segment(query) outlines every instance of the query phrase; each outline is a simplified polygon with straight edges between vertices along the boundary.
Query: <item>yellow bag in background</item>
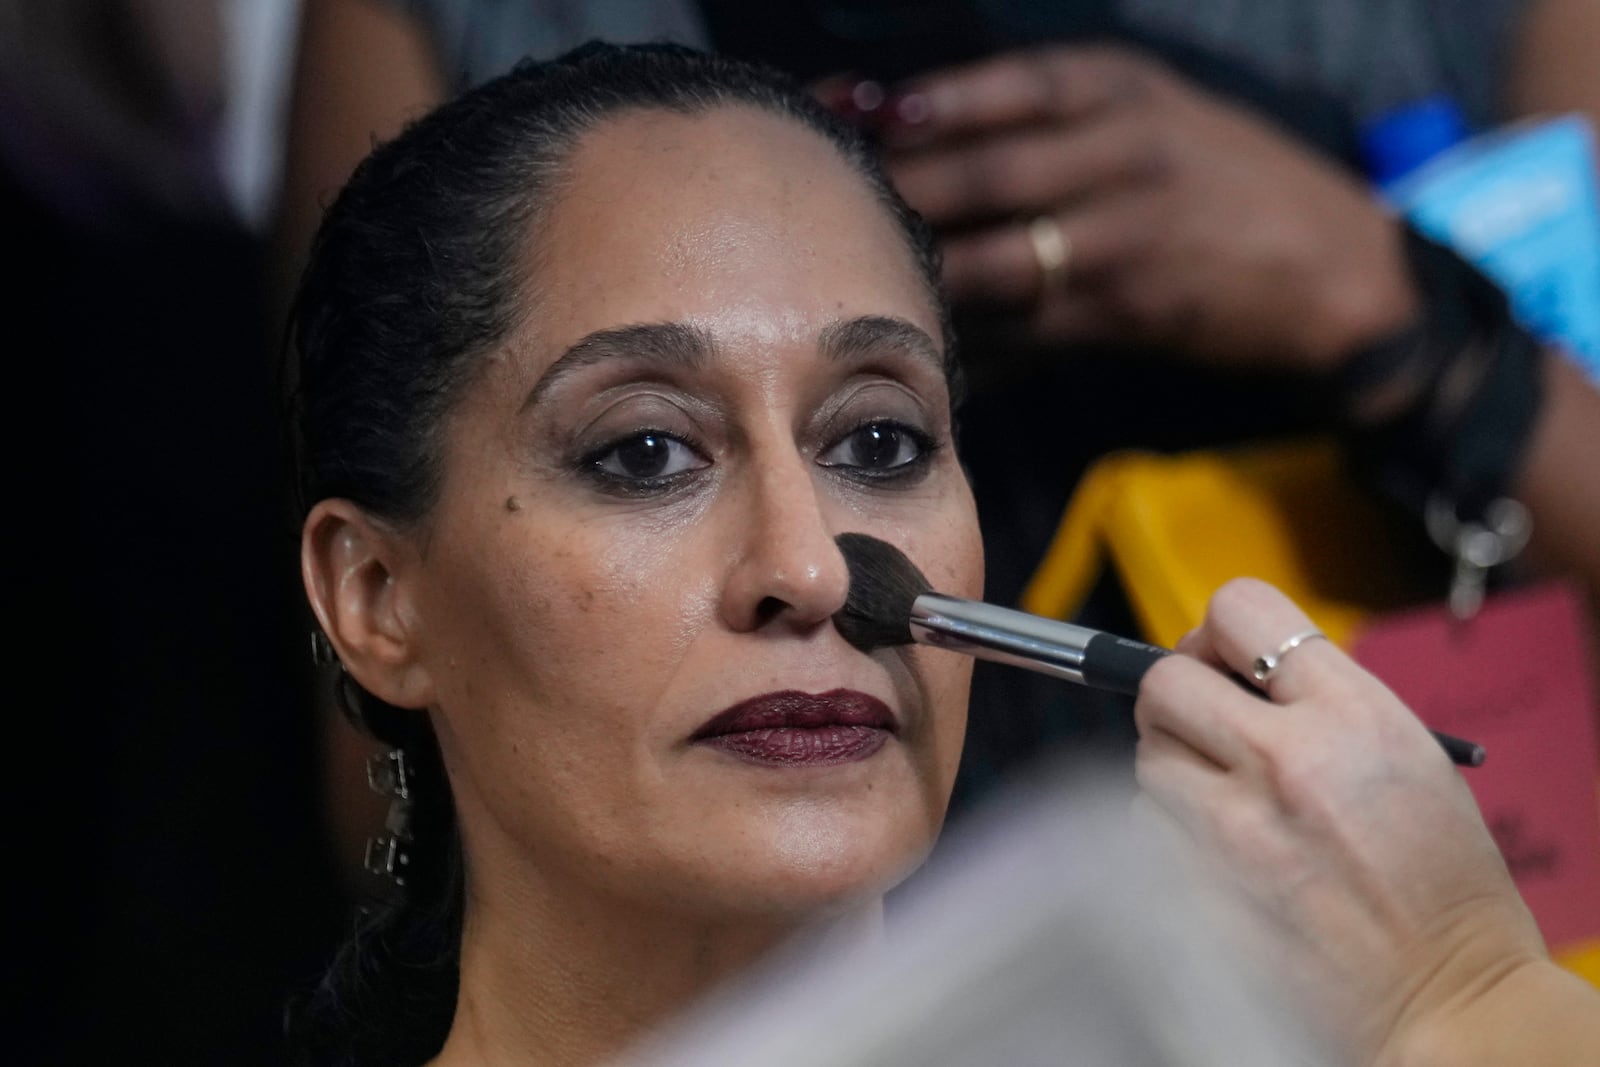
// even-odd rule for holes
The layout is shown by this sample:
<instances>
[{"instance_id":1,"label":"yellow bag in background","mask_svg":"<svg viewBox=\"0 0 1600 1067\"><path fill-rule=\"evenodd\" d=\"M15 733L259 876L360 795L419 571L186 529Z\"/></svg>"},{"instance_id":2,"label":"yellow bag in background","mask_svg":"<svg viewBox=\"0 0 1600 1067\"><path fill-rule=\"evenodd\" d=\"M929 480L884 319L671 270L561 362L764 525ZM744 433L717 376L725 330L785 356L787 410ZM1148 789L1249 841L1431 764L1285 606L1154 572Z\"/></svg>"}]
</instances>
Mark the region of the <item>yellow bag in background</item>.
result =
<instances>
[{"instance_id":1,"label":"yellow bag in background","mask_svg":"<svg viewBox=\"0 0 1600 1067\"><path fill-rule=\"evenodd\" d=\"M1070 502L1050 547L1024 594L1023 609L1052 618L1070 618L1080 607L1105 566L1113 567L1148 641L1169 647L1202 620L1209 595L1230 578L1249 575L1273 583L1298 602L1329 637L1343 644L1364 617L1442 596L1444 589L1426 590L1415 574L1414 546L1399 547L1391 533L1391 521L1375 500L1345 475L1337 448L1330 440L1310 440L1296 443L1169 455L1126 451L1106 456L1089 469Z\"/></svg>"}]
</instances>

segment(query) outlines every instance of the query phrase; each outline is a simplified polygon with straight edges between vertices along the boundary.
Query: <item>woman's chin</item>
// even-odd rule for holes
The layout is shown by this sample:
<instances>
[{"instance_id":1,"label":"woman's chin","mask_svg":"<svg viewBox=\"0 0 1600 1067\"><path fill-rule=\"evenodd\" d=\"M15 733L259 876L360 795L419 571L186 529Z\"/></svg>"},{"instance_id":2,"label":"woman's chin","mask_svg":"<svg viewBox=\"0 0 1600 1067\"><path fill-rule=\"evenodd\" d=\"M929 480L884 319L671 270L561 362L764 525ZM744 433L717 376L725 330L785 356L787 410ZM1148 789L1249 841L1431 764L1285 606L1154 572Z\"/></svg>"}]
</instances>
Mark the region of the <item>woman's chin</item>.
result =
<instances>
[{"instance_id":1,"label":"woman's chin","mask_svg":"<svg viewBox=\"0 0 1600 1067\"><path fill-rule=\"evenodd\" d=\"M899 881L923 859L941 829L947 796L937 783L942 780L913 749L894 738L863 757L782 767L752 765L735 754L720 754L716 767L697 768L703 787L699 824L725 851L729 872L743 868L755 882L816 901L879 892Z\"/></svg>"},{"instance_id":2,"label":"woman's chin","mask_svg":"<svg viewBox=\"0 0 1600 1067\"><path fill-rule=\"evenodd\" d=\"M745 836L738 855L721 867L723 892L754 911L795 920L822 919L854 910L878 898L906 878L925 858L937 833L937 820L888 822L884 806L868 812L828 810L829 805L797 803L765 815ZM912 801L907 800L901 812L915 810Z\"/></svg>"}]
</instances>

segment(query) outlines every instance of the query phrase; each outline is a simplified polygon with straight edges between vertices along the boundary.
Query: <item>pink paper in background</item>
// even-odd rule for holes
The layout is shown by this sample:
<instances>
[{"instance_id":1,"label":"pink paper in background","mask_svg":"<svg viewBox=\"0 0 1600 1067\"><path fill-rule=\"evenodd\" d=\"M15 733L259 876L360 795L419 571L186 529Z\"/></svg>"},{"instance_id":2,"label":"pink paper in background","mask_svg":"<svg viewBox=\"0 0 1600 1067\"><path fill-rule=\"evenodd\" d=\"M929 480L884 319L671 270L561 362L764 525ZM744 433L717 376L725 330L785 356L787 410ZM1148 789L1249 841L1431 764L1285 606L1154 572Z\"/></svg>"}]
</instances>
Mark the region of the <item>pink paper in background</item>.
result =
<instances>
[{"instance_id":1,"label":"pink paper in background","mask_svg":"<svg viewBox=\"0 0 1600 1067\"><path fill-rule=\"evenodd\" d=\"M1596 737L1597 690L1590 663L1590 642L1580 598L1570 587L1555 583L1490 598L1476 618L1458 625L1443 607L1392 615L1367 626L1352 643L1351 654L1395 691L1430 727L1478 742L1488 751L1484 766L1462 770L1528 904L1553 951L1600 935L1600 803L1596 794L1600 752Z\"/></svg>"}]
</instances>

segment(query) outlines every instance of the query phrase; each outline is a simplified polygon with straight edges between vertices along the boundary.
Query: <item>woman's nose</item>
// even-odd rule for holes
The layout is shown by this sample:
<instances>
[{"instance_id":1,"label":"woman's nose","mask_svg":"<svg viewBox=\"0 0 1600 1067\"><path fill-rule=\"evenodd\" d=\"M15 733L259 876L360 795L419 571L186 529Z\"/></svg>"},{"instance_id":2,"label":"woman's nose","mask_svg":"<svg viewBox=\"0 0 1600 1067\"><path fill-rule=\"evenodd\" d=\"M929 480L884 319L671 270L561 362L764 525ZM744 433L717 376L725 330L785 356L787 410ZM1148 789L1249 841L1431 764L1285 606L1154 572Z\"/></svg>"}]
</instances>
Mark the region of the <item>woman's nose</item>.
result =
<instances>
[{"instance_id":1,"label":"woman's nose","mask_svg":"<svg viewBox=\"0 0 1600 1067\"><path fill-rule=\"evenodd\" d=\"M850 578L822 497L805 459L795 454L782 464L764 463L753 469L739 496L739 531L723 597L724 620L735 630L748 631L775 624L807 629L827 621L845 604Z\"/></svg>"}]
</instances>

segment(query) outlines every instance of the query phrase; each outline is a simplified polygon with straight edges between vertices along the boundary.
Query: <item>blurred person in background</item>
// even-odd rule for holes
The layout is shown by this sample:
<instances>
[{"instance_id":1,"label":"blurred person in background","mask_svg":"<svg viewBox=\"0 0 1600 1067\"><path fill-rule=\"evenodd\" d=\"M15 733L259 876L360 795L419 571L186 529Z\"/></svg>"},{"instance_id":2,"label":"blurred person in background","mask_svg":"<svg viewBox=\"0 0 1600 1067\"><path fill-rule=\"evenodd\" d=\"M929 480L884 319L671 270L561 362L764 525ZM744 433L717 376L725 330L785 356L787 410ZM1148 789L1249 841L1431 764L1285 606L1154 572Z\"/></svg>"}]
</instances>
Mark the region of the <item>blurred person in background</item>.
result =
<instances>
[{"instance_id":1,"label":"blurred person in background","mask_svg":"<svg viewBox=\"0 0 1600 1067\"><path fill-rule=\"evenodd\" d=\"M23 535L22 602L38 612L27 670L39 683L17 709L34 739L10 752L17 834L8 849L25 919L8 960L16 993L11 1059L23 1063L275 1064L281 1061L282 1001L324 958L346 912L317 809L315 726L291 664L304 663L302 610L285 590L293 575L261 283L261 191L272 186L270 115L249 110L272 94L250 79L288 68L258 21L279 7L278 43L287 44L293 7L265 3L7 1L0 4L0 225L12 263L8 303L13 397L46 410L22 416L21 494L38 520Z\"/></svg>"}]
</instances>

